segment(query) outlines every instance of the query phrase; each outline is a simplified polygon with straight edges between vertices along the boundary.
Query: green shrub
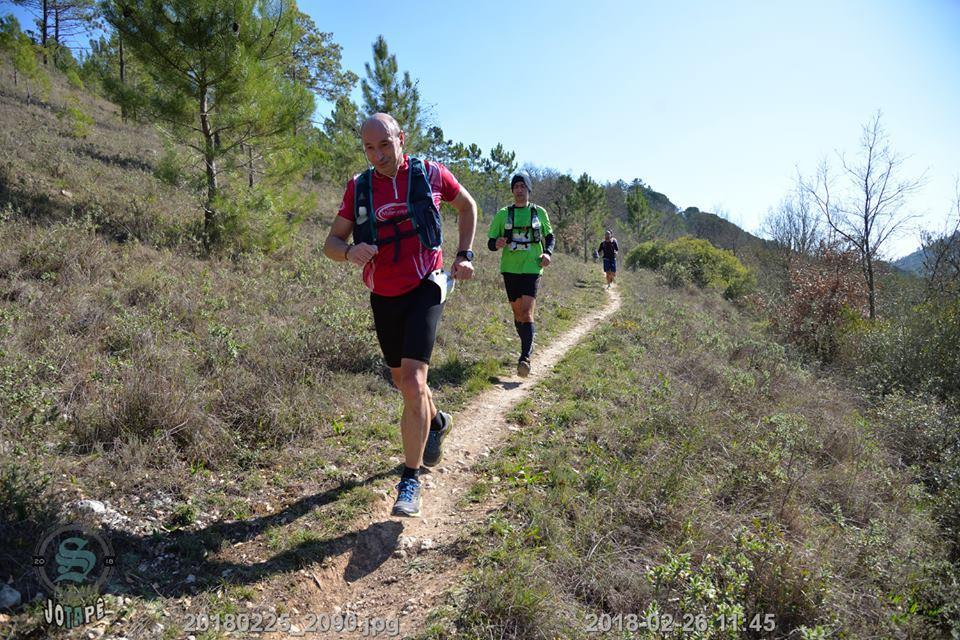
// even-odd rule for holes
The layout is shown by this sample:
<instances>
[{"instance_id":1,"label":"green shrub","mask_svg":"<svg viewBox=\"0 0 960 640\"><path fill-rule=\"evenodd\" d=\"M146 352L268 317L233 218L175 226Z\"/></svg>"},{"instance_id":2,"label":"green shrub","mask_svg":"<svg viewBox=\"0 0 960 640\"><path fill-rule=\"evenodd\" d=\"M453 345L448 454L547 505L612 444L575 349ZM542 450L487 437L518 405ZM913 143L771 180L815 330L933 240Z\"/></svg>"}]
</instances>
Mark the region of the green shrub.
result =
<instances>
[{"instance_id":1,"label":"green shrub","mask_svg":"<svg viewBox=\"0 0 960 640\"><path fill-rule=\"evenodd\" d=\"M285 245L303 217L305 211L301 209L301 203L295 202L296 198L289 193L270 189L259 185L249 189L242 189L236 193L218 197L214 206L219 221L210 245L217 246L235 254L261 251L269 253Z\"/></svg>"},{"instance_id":2,"label":"green shrub","mask_svg":"<svg viewBox=\"0 0 960 640\"><path fill-rule=\"evenodd\" d=\"M960 400L960 351L955 346L960 343L960 300L945 301L928 301L911 309L905 316L892 320L847 320L841 335L838 361L848 369L853 371L866 387L884 392L899 389L932 394L942 399Z\"/></svg>"},{"instance_id":3,"label":"green shrub","mask_svg":"<svg viewBox=\"0 0 960 640\"><path fill-rule=\"evenodd\" d=\"M160 181L175 187L179 187L184 182L184 164L178 153L172 148L168 147L160 159L154 171L154 176Z\"/></svg>"},{"instance_id":4,"label":"green shrub","mask_svg":"<svg viewBox=\"0 0 960 640\"><path fill-rule=\"evenodd\" d=\"M76 98L71 98L69 103L63 112L57 115L61 120L66 119L69 129L68 133L71 137L78 138L86 138L90 133L94 124L94 119L83 111Z\"/></svg>"},{"instance_id":5,"label":"green shrub","mask_svg":"<svg viewBox=\"0 0 960 640\"><path fill-rule=\"evenodd\" d=\"M66 72L66 78L68 83L70 87L77 90L81 90L84 88L84 84L82 80L76 70L71 69Z\"/></svg>"},{"instance_id":6,"label":"green shrub","mask_svg":"<svg viewBox=\"0 0 960 640\"><path fill-rule=\"evenodd\" d=\"M663 271L670 286L679 286L688 280L701 288L713 287L722 290L725 297L729 299L736 299L753 291L755 287L755 277L731 252L717 248L705 240L688 237L683 237L670 242L665 242L660 240L642 243L629 253L626 260L627 266L632 269L640 267Z\"/></svg>"},{"instance_id":7,"label":"green shrub","mask_svg":"<svg viewBox=\"0 0 960 640\"><path fill-rule=\"evenodd\" d=\"M21 462L25 457L14 449L13 454L20 459L0 461L0 537L3 541L3 548L0 552L0 571L5 577L21 575L29 569L30 552L44 532L56 519L59 509L51 498L49 489L50 475L42 471L37 464Z\"/></svg>"}]
</instances>

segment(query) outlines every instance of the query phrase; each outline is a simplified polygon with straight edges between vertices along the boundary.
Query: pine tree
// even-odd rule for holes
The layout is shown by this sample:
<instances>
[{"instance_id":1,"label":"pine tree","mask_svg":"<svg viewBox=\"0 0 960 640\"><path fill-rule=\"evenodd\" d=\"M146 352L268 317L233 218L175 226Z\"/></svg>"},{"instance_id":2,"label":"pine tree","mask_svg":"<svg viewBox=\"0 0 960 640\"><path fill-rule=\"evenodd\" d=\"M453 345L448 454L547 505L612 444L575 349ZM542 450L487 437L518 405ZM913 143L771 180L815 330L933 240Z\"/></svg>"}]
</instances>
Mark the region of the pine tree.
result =
<instances>
[{"instance_id":1,"label":"pine tree","mask_svg":"<svg viewBox=\"0 0 960 640\"><path fill-rule=\"evenodd\" d=\"M157 86L146 107L149 116L197 153L202 162L205 180L204 215L201 241L208 250L221 244L227 226L235 223L229 215L239 215L242 209L224 204L233 213L221 215L217 206L224 203L220 174L246 167L246 145L262 148L261 157L296 147L292 134L295 126L308 120L313 110L313 98L305 87L289 80L282 74L297 36L294 5L288 0L272 2L249 0L110 0L104 5L106 20L115 27Z\"/></svg>"},{"instance_id":2,"label":"pine tree","mask_svg":"<svg viewBox=\"0 0 960 640\"><path fill-rule=\"evenodd\" d=\"M382 34L373 44L373 66L365 62L366 79L361 81L365 114L368 116L378 112L388 113L396 119L405 133L406 148L412 152L421 152L424 125L417 82L412 80L409 72L404 72L402 80L398 78L398 64L395 55L389 53L388 46Z\"/></svg>"},{"instance_id":3,"label":"pine tree","mask_svg":"<svg viewBox=\"0 0 960 640\"><path fill-rule=\"evenodd\" d=\"M50 81L48 76L38 61L40 54L40 49L21 29L19 23L13 15L0 18L0 52L9 56L12 64L14 86L18 85L21 78L25 81L28 101L32 100L31 82L45 92L49 90Z\"/></svg>"},{"instance_id":4,"label":"pine tree","mask_svg":"<svg viewBox=\"0 0 960 640\"><path fill-rule=\"evenodd\" d=\"M489 151L489 157L483 161L484 188L482 192L475 196L477 200L484 203L484 209L492 215L499 209L499 202L508 197L509 180L516 168L515 153L506 151L501 142ZM508 199L512 201L512 195Z\"/></svg>"},{"instance_id":5,"label":"pine tree","mask_svg":"<svg viewBox=\"0 0 960 640\"><path fill-rule=\"evenodd\" d=\"M316 94L326 100L335 102L342 96L347 96L359 79L352 71L343 71L341 67L341 55L342 47L332 40L333 33L320 31L310 16L294 8L295 14L295 24L299 35L290 52L290 58L285 71L288 78L307 87Z\"/></svg>"},{"instance_id":6,"label":"pine tree","mask_svg":"<svg viewBox=\"0 0 960 640\"><path fill-rule=\"evenodd\" d=\"M25 7L35 16L35 21L39 34L40 45L43 49L43 63L47 64L47 52L51 51L58 62L65 48L64 42L72 37L95 28L97 16L96 0L13 0L13 4Z\"/></svg>"},{"instance_id":7,"label":"pine tree","mask_svg":"<svg viewBox=\"0 0 960 640\"><path fill-rule=\"evenodd\" d=\"M656 220L656 214L649 206L643 192L644 187L642 181L635 179L629 188L626 199L626 204L628 212L628 221L634 229L637 235L637 242L643 242L652 237Z\"/></svg>"},{"instance_id":8,"label":"pine tree","mask_svg":"<svg viewBox=\"0 0 960 640\"><path fill-rule=\"evenodd\" d=\"M51 14L50 6L51 0L13 0L13 4L25 7L35 15L35 23L39 32L40 46L43 52L43 64L47 65L47 58L46 54L50 30Z\"/></svg>"},{"instance_id":9,"label":"pine tree","mask_svg":"<svg viewBox=\"0 0 960 640\"><path fill-rule=\"evenodd\" d=\"M579 223L583 245L583 259L585 263L588 259L588 245L591 238L597 236L602 227L602 219L599 213L605 201L604 192L601 186L594 181L588 174L584 173L578 178L574 192L575 209L579 216Z\"/></svg>"},{"instance_id":10,"label":"pine tree","mask_svg":"<svg viewBox=\"0 0 960 640\"><path fill-rule=\"evenodd\" d=\"M340 96L336 102L334 111L324 122L321 143L322 162L329 174L339 179L348 174L352 175L366 167L366 159L359 143L360 116L357 106L346 96Z\"/></svg>"},{"instance_id":11,"label":"pine tree","mask_svg":"<svg viewBox=\"0 0 960 640\"><path fill-rule=\"evenodd\" d=\"M122 34L113 29L107 38L101 36L96 40L90 40L90 52L81 65L81 73L85 82L96 81L100 86L104 95L121 108L121 117L125 122L129 117L137 120L147 117L145 112L150 96L155 91L155 86L137 59L125 51Z\"/></svg>"}]
</instances>

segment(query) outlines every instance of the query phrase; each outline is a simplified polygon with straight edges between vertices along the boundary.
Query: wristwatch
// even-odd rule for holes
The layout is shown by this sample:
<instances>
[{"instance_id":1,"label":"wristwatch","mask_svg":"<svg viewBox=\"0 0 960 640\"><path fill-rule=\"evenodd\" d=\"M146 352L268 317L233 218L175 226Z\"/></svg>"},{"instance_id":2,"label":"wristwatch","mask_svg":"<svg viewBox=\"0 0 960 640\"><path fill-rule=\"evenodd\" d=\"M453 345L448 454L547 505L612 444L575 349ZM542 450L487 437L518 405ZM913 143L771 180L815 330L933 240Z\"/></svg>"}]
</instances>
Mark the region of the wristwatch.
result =
<instances>
[{"instance_id":1,"label":"wristwatch","mask_svg":"<svg viewBox=\"0 0 960 640\"><path fill-rule=\"evenodd\" d=\"M459 258L463 258L467 260L472 262L474 258L474 251L467 249L469 250L462 250L457 252L456 257Z\"/></svg>"}]
</instances>

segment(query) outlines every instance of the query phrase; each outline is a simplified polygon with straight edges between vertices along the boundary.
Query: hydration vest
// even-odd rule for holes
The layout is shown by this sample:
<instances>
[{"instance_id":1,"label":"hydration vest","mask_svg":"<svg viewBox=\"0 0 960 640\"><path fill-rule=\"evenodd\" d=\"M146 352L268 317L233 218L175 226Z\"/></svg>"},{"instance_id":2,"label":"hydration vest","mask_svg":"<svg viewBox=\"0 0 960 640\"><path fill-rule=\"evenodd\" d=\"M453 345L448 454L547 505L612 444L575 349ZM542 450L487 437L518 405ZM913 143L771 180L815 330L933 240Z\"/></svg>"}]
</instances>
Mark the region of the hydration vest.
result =
<instances>
[{"instance_id":1,"label":"hydration vest","mask_svg":"<svg viewBox=\"0 0 960 640\"><path fill-rule=\"evenodd\" d=\"M504 230L503 237L505 237L513 250L518 250L518 245L527 245L522 249L529 249L530 245L541 242L541 225L538 214L538 207L530 202L529 207L531 214L530 227L523 227L530 229L530 235L529 239L514 239L515 227L514 222L516 205L509 205L507 212L507 217L504 226Z\"/></svg>"},{"instance_id":2,"label":"hydration vest","mask_svg":"<svg viewBox=\"0 0 960 640\"><path fill-rule=\"evenodd\" d=\"M417 158L408 157L408 165L407 214L384 221L377 221L373 202L372 169L359 174L355 181L354 208L355 223L353 231L353 240L355 244L366 243L380 247L394 242L394 261L399 261L400 240L418 234L421 245L429 249L438 249L442 242L442 227L440 213L434 201L430 184L426 172L423 161ZM413 229L405 232L400 231L400 223L408 219L412 221ZM381 235L379 229L393 226L393 234Z\"/></svg>"}]
</instances>

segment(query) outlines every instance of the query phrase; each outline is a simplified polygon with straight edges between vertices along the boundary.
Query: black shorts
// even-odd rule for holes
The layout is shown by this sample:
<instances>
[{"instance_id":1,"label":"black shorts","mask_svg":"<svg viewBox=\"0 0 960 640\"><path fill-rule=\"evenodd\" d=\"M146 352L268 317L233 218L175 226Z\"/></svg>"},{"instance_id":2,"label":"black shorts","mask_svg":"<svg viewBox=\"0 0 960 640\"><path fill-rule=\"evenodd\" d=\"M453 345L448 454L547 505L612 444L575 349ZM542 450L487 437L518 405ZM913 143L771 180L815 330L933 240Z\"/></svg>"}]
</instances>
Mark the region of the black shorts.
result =
<instances>
[{"instance_id":1,"label":"black shorts","mask_svg":"<svg viewBox=\"0 0 960 640\"><path fill-rule=\"evenodd\" d=\"M507 294L509 301L513 302L525 295L536 298L541 276L537 274L523 274L507 273L502 273Z\"/></svg>"},{"instance_id":2,"label":"black shorts","mask_svg":"<svg viewBox=\"0 0 960 640\"><path fill-rule=\"evenodd\" d=\"M400 367L402 358L409 358L429 364L443 307L440 301L440 290L432 281L424 280L414 290L399 296L386 296L370 293L370 301L378 340L387 365L392 368Z\"/></svg>"}]
</instances>

